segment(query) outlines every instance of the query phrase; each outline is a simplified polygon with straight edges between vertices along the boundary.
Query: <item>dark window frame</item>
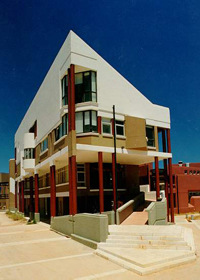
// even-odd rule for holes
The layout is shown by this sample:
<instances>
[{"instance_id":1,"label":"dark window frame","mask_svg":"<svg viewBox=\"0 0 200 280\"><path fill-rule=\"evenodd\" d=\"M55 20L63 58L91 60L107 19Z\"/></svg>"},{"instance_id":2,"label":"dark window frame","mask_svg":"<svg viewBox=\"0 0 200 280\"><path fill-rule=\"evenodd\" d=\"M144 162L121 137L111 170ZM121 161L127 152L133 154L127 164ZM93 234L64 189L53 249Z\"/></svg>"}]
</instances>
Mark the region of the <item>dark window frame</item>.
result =
<instances>
[{"instance_id":1,"label":"dark window frame","mask_svg":"<svg viewBox=\"0 0 200 280\"><path fill-rule=\"evenodd\" d=\"M93 110L88 110L86 111L76 112L80 114L81 112L82 114L82 122L83 122L82 124L83 130L82 132L78 132L77 134L84 133L88 133L92 132L96 133L98 132L97 123L97 112ZM96 115L96 125L93 125L92 122L92 114L95 113ZM88 113L89 111L89 124L85 124L85 119L86 121L85 117L86 113Z\"/></svg>"},{"instance_id":2,"label":"dark window frame","mask_svg":"<svg viewBox=\"0 0 200 280\"><path fill-rule=\"evenodd\" d=\"M148 147L155 147L155 128L154 126L146 125L146 130L147 144ZM151 137L148 137L149 133L148 134L148 129L150 133L150 130L152 130L153 134L152 133L153 137L149 136Z\"/></svg>"},{"instance_id":3,"label":"dark window frame","mask_svg":"<svg viewBox=\"0 0 200 280\"><path fill-rule=\"evenodd\" d=\"M64 136L68 134L68 114L66 114L62 117L62 121L58 127L56 127L55 131L54 129L55 137L55 142L57 141ZM65 119L65 123L64 121Z\"/></svg>"}]
</instances>

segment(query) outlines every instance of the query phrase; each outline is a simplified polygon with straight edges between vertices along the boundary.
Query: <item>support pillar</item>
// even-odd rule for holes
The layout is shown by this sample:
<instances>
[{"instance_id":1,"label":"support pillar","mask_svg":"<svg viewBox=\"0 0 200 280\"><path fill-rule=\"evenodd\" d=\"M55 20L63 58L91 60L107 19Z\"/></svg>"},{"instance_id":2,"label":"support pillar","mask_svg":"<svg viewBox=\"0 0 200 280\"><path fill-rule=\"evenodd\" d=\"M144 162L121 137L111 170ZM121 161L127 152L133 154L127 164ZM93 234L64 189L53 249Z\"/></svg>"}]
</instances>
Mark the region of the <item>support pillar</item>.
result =
<instances>
[{"instance_id":1,"label":"support pillar","mask_svg":"<svg viewBox=\"0 0 200 280\"><path fill-rule=\"evenodd\" d=\"M68 130L69 128L68 137L68 157L69 185L69 213L74 216L77 212L77 178L76 157L76 141L75 120L75 67L74 65L70 65L70 69L68 69Z\"/></svg>"},{"instance_id":2,"label":"support pillar","mask_svg":"<svg viewBox=\"0 0 200 280\"><path fill-rule=\"evenodd\" d=\"M116 191L116 177L115 162L115 155L116 154L112 153L112 177L113 193L113 198L114 206L113 204L114 208L115 213L116 212L117 206Z\"/></svg>"},{"instance_id":3,"label":"support pillar","mask_svg":"<svg viewBox=\"0 0 200 280\"><path fill-rule=\"evenodd\" d=\"M19 182L19 212L21 212L21 182Z\"/></svg>"},{"instance_id":4,"label":"support pillar","mask_svg":"<svg viewBox=\"0 0 200 280\"><path fill-rule=\"evenodd\" d=\"M168 186L168 181L167 166L167 159L165 159L163 160L164 172L164 176L165 190L165 194L167 202L167 218L169 222L169 201ZM162 131L162 138L163 152L165 153L167 152L166 141L166 134L164 128Z\"/></svg>"},{"instance_id":5,"label":"support pillar","mask_svg":"<svg viewBox=\"0 0 200 280\"><path fill-rule=\"evenodd\" d=\"M99 176L99 201L100 209L100 213L104 212L104 197L103 180L103 154L102 152L98 152L98 160Z\"/></svg>"},{"instance_id":6,"label":"support pillar","mask_svg":"<svg viewBox=\"0 0 200 280\"><path fill-rule=\"evenodd\" d=\"M174 222L174 207L173 190L173 186L172 169L172 158L169 158L168 161L169 180L170 190L170 200L171 216L171 222ZM170 129L167 129L167 141L168 153L171 153L171 144L170 133Z\"/></svg>"},{"instance_id":7,"label":"support pillar","mask_svg":"<svg viewBox=\"0 0 200 280\"><path fill-rule=\"evenodd\" d=\"M55 165L51 165L53 166L50 166L50 186L51 190L50 191L50 205L51 213L51 217L55 217L56 215L56 189L55 172Z\"/></svg>"},{"instance_id":8,"label":"support pillar","mask_svg":"<svg viewBox=\"0 0 200 280\"><path fill-rule=\"evenodd\" d=\"M157 202L160 197L160 192L159 177L159 168L158 157L155 157L155 169L156 183L156 198Z\"/></svg>"},{"instance_id":9,"label":"support pillar","mask_svg":"<svg viewBox=\"0 0 200 280\"><path fill-rule=\"evenodd\" d=\"M21 212L24 213L24 181L22 181L21 184Z\"/></svg>"},{"instance_id":10,"label":"support pillar","mask_svg":"<svg viewBox=\"0 0 200 280\"><path fill-rule=\"evenodd\" d=\"M40 220L39 205L39 178L38 174L35 174L35 212L34 217L36 222L39 222Z\"/></svg>"},{"instance_id":11,"label":"support pillar","mask_svg":"<svg viewBox=\"0 0 200 280\"><path fill-rule=\"evenodd\" d=\"M18 193L17 188L17 182L15 182L15 208L17 212L17 197Z\"/></svg>"},{"instance_id":12,"label":"support pillar","mask_svg":"<svg viewBox=\"0 0 200 280\"><path fill-rule=\"evenodd\" d=\"M30 180L30 213L33 213L33 178L31 175Z\"/></svg>"}]
</instances>

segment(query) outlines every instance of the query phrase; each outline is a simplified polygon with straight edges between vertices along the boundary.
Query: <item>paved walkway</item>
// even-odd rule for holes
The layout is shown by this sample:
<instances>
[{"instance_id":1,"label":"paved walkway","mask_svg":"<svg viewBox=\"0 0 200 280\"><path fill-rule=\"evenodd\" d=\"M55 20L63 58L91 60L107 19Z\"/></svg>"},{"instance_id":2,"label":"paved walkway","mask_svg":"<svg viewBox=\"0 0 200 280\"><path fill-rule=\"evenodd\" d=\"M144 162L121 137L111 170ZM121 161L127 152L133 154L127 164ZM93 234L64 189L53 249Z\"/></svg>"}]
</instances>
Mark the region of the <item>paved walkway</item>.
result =
<instances>
[{"instance_id":1,"label":"paved walkway","mask_svg":"<svg viewBox=\"0 0 200 280\"><path fill-rule=\"evenodd\" d=\"M147 280L160 279L164 280L175 279L177 280L199 279L200 271L200 261L199 256L195 262L186 265L156 273L148 276L140 276L128 271L122 267L93 254L93 250L68 238L62 236L50 231L48 225L41 223L34 225L26 225L21 222L15 222L9 219L4 213L0 213L0 279L27 280L32 279L36 280L67 279L77 279L81 280L88 279L134 279ZM197 251L200 252L200 220L195 223L186 223L182 225L193 229Z\"/></svg>"}]
</instances>

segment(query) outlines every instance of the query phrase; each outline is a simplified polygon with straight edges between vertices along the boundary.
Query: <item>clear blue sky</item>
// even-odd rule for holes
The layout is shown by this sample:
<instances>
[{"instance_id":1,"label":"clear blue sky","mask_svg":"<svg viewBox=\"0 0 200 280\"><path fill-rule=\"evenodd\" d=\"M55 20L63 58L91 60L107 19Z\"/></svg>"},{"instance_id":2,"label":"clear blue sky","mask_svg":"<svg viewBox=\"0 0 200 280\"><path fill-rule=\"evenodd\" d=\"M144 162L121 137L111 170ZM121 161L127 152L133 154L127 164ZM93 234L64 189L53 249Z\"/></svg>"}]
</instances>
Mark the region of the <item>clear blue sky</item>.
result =
<instances>
[{"instance_id":1,"label":"clear blue sky","mask_svg":"<svg viewBox=\"0 0 200 280\"><path fill-rule=\"evenodd\" d=\"M199 147L200 137L200 26L200 0L125 0L78 0L74 1L58 0L0 0L0 7L0 154L0 172L8 171L8 160L14 157L14 134L56 55L65 39L70 29L74 31L147 97L154 103L169 107L171 111L172 130L171 131L173 158L173 162L180 160L187 162L200 162L200 151Z\"/></svg>"}]
</instances>

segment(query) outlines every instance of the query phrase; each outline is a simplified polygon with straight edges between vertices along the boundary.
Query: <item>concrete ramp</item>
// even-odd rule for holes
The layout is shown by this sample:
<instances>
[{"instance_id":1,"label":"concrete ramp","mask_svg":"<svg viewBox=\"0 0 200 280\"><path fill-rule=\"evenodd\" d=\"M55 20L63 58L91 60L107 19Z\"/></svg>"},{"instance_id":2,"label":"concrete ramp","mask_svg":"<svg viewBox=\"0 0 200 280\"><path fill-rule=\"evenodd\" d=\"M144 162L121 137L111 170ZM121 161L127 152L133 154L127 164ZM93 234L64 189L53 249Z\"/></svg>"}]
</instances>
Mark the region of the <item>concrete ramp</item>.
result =
<instances>
[{"instance_id":1,"label":"concrete ramp","mask_svg":"<svg viewBox=\"0 0 200 280\"><path fill-rule=\"evenodd\" d=\"M105 242L99 243L96 251L96 254L112 261L140 275L148 274L187 263L195 260L196 259L194 242L192 230L190 229L175 225L167 226L130 226L122 225L118 226L114 225L109 227L109 232L110 234Z\"/></svg>"},{"instance_id":2,"label":"concrete ramp","mask_svg":"<svg viewBox=\"0 0 200 280\"><path fill-rule=\"evenodd\" d=\"M148 213L143 211L144 212L133 212L127 219L123 221L121 225L145 225L147 223L148 219Z\"/></svg>"}]
</instances>

